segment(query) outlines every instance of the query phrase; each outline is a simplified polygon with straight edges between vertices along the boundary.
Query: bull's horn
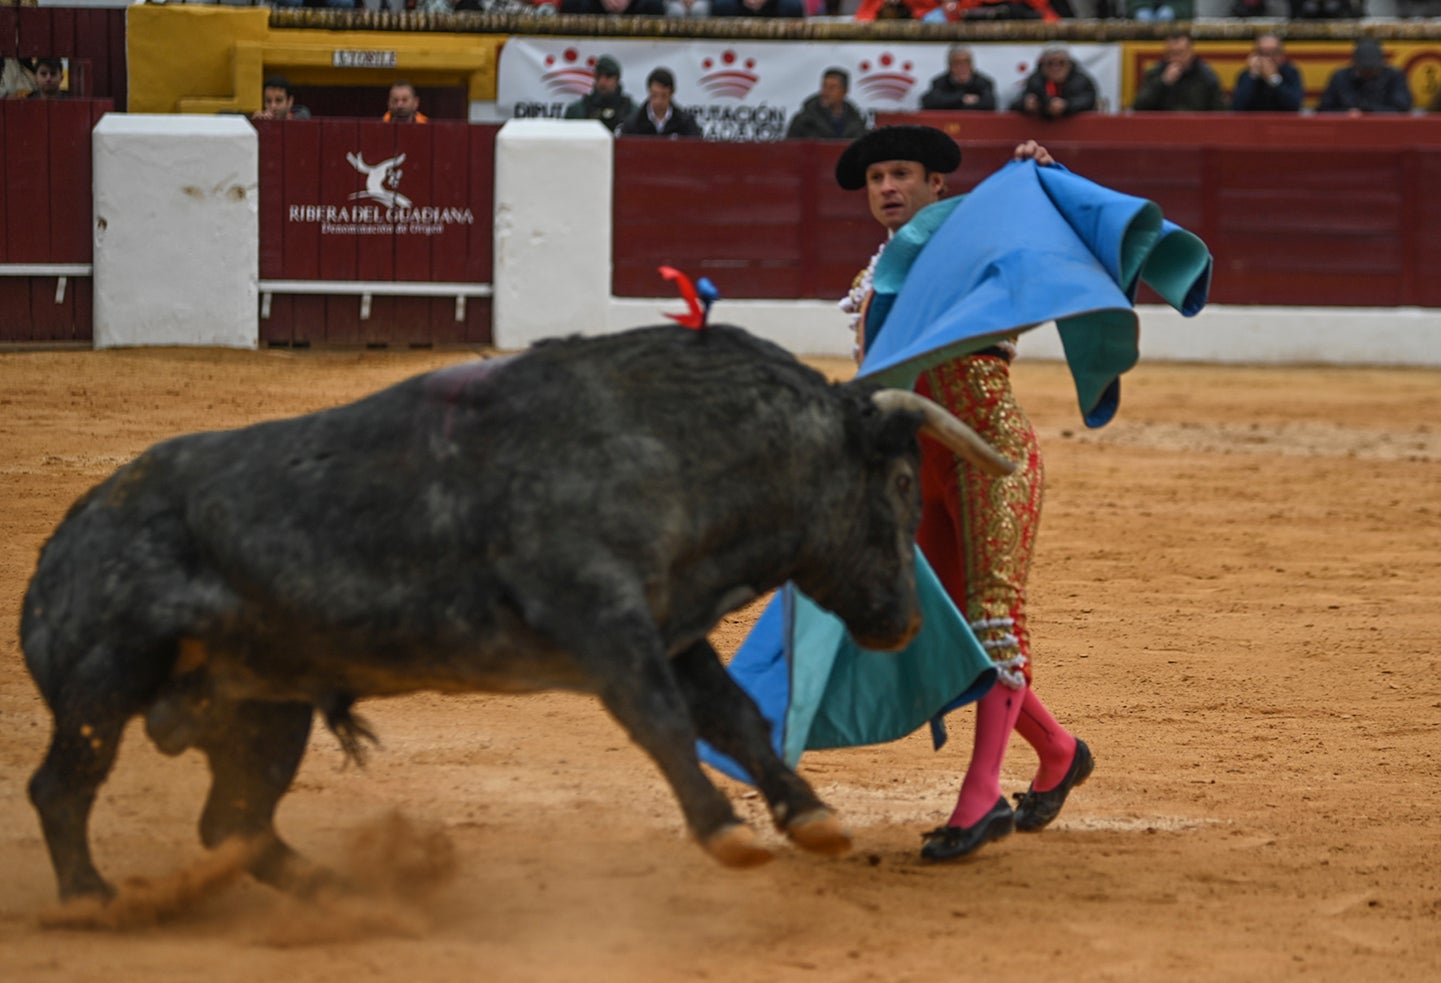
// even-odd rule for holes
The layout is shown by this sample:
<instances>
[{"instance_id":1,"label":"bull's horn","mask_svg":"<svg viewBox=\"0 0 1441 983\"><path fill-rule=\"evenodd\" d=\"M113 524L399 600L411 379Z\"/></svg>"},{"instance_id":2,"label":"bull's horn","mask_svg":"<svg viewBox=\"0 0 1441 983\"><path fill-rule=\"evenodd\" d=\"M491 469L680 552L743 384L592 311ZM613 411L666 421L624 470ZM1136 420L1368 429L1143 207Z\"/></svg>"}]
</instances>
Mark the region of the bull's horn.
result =
<instances>
[{"instance_id":1,"label":"bull's horn","mask_svg":"<svg viewBox=\"0 0 1441 983\"><path fill-rule=\"evenodd\" d=\"M883 411L906 410L919 413L925 418L921 429L960 456L986 473L997 477L1012 474L1016 469L1016 464L997 451L972 429L940 405L931 400L912 392L896 389L881 389L872 394L873 404Z\"/></svg>"}]
</instances>

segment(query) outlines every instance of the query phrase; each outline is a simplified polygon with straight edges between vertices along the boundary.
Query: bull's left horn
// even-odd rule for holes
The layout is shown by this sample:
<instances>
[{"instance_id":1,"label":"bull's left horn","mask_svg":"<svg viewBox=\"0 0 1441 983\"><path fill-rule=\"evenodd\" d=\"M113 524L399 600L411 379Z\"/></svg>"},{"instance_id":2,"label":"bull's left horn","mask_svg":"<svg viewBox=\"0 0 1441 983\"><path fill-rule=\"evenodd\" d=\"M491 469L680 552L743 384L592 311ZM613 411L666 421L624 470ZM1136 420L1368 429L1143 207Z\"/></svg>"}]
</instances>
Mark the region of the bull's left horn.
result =
<instances>
[{"instance_id":1,"label":"bull's left horn","mask_svg":"<svg viewBox=\"0 0 1441 983\"><path fill-rule=\"evenodd\" d=\"M875 392L871 397L875 406L884 411L907 410L921 414L924 419L922 430L986 473L998 477L1012 474L1016 469L1016 464L997 451L972 429L939 404L915 393L897 389L883 389Z\"/></svg>"}]
</instances>

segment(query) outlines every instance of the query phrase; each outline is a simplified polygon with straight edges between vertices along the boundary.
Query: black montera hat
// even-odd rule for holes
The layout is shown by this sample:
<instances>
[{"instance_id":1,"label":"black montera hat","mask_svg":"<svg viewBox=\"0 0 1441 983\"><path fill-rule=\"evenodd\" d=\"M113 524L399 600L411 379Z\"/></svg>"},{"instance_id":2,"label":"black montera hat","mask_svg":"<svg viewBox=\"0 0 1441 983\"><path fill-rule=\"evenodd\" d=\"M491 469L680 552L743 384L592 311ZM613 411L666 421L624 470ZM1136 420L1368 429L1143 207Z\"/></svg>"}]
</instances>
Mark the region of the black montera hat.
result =
<instances>
[{"instance_id":1,"label":"black montera hat","mask_svg":"<svg viewBox=\"0 0 1441 983\"><path fill-rule=\"evenodd\" d=\"M840 187L846 190L857 190L865 186L867 168L874 163L891 160L916 161L931 172L948 173L955 171L961 163L961 151L953 139L942 131L932 127L915 125L897 125L877 128L852 142L842 154L836 165L835 176Z\"/></svg>"}]
</instances>

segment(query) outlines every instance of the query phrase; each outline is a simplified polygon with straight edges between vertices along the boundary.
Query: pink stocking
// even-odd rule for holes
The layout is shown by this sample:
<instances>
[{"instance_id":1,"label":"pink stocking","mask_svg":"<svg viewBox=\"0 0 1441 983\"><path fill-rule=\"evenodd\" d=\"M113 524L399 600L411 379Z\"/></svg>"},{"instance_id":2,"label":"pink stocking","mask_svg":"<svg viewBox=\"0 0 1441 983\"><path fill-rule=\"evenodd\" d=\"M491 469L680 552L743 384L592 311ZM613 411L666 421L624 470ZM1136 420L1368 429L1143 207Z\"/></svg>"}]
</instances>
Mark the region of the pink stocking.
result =
<instances>
[{"instance_id":1,"label":"pink stocking","mask_svg":"<svg viewBox=\"0 0 1441 983\"><path fill-rule=\"evenodd\" d=\"M978 703L972 758L962 784L957 804L948 824L953 826L971 827L994 807L1001 795L1000 772L1009 738L1021 711L1024 693L997 682Z\"/></svg>"},{"instance_id":2,"label":"pink stocking","mask_svg":"<svg viewBox=\"0 0 1441 983\"><path fill-rule=\"evenodd\" d=\"M1056 721L1032 689L1028 687L1022 702L1020 715L1014 728L1038 753L1040 764L1031 786L1036 791L1047 791L1058 785L1065 776L1075 755L1076 739Z\"/></svg>"}]
</instances>

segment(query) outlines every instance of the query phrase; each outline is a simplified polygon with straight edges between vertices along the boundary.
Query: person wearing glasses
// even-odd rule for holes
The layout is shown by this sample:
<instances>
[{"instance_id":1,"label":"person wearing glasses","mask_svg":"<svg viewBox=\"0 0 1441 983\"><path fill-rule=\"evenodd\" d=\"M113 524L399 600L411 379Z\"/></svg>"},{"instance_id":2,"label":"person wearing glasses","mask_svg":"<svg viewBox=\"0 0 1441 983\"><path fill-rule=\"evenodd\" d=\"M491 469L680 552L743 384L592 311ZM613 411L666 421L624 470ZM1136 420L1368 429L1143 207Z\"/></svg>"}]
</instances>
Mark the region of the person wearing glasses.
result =
<instances>
[{"instance_id":1,"label":"person wearing glasses","mask_svg":"<svg viewBox=\"0 0 1441 983\"><path fill-rule=\"evenodd\" d=\"M1092 78L1073 61L1066 49L1059 47L1048 47L1042 51L1035 70L1027 79L1022 93L1011 105L1011 109L1039 119L1056 119L1096 109L1098 100L1096 84Z\"/></svg>"}]
</instances>

